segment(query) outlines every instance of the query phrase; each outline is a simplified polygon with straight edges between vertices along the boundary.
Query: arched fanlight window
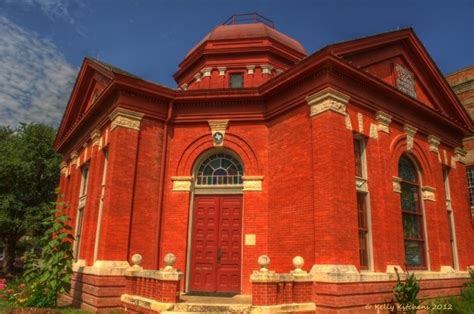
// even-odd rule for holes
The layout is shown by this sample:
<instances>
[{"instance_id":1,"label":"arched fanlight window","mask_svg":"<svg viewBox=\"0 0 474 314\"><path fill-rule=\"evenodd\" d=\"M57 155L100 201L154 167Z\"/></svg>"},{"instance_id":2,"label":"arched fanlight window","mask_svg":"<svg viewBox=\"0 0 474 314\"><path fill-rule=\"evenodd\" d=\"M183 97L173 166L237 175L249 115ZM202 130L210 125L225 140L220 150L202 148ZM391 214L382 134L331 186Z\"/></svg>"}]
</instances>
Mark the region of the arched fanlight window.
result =
<instances>
[{"instance_id":1,"label":"arched fanlight window","mask_svg":"<svg viewBox=\"0 0 474 314\"><path fill-rule=\"evenodd\" d=\"M242 180L243 170L242 166L238 160L226 153L219 153L210 156L202 162L198 169L196 176L196 185L242 185Z\"/></svg>"},{"instance_id":2,"label":"arched fanlight window","mask_svg":"<svg viewBox=\"0 0 474 314\"><path fill-rule=\"evenodd\" d=\"M398 168L401 181L401 204L404 236L405 262L407 267L425 267L426 263L425 254L425 243L423 227L423 216L420 192L420 187L418 173L414 164L410 158L406 156L402 156L399 161Z\"/></svg>"}]
</instances>

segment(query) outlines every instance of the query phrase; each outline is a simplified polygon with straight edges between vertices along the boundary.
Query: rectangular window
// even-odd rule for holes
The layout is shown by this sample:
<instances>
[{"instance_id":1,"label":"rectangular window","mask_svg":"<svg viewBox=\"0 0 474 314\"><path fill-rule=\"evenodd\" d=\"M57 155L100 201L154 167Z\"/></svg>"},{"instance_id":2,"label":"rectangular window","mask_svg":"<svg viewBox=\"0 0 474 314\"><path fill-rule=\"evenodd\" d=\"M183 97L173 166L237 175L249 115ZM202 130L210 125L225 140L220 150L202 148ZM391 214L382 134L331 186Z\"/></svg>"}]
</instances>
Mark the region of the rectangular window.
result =
<instances>
[{"instance_id":1,"label":"rectangular window","mask_svg":"<svg viewBox=\"0 0 474 314\"><path fill-rule=\"evenodd\" d=\"M82 176L82 178L80 190L80 197L85 196L87 193L87 189L88 175L89 169L88 165L84 165L81 172Z\"/></svg>"},{"instance_id":2,"label":"rectangular window","mask_svg":"<svg viewBox=\"0 0 474 314\"><path fill-rule=\"evenodd\" d=\"M369 265L368 264L368 232L369 232L367 220L367 202L366 200L367 194L362 192L357 192L357 200L358 218L359 240L359 247L360 265L361 269L368 269Z\"/></svg>"},{"instance_id":3,"label":"rectangular window","mask_svg":"<svg viewBox=\"0 0 474 314\"><path fill-rule=\"evenodd\" d=\"M369 270L371 267L370 263L371 257L370 223L369 198L367 178L365 152L365 139L361 137L355 137L353 141L354 150L355 172L355 179L357 208L358 226L359 249L360 267L361 270Z\"/></svg>"},{"instance_id":4,"label":"rectangular window","mask_svg":"<svg viewBox=\"0 0 474 314\"><path fill-rule=\"evenodd\" d=\"M89 169L88 165L86 165L82 167L81 175L82 175L79 197L79 206L77 207L81 208L85 207L87 190L88 178Z\"/></svg>"},{"instance_id":5,"label":"rectangular window","mask_svg":"<svg viewBox=\"0 0 474 314\"><path fill-rule=\"evenodd\" d=\"M229 79L230 88L242 88L243 86L243 74L241 73L236 73L234 74L230 74L230 81Z\"/></svg>"},{"instance_id":6,"label":"rectangular window","mask_svg":"<svg viewBox=\"0 0 474 314\"><path fill-rule=\"evenodd\" d=\"M470 202L470 206L473 207L474 207L474 167L468 167L466 168L468 183L469 196Z\"/></svg>"},{"instance_id":7,"label":"rectangular window","mask_svg":"<svg viewBox=\"0 0 474 314\"><path fill-rule=\"evenodd\" d=\"M83 220L84 208L79 208L77 213L76 228L73 251L74 259L76 263L79 258L79 254L81 239Z\"/></svg>"},{"instance_id":8,"label":"rectangular window","mask_svg":"<svg viewBox=\"0 0 474 314\"><path fill-rule=\"evenodd\" d=\"M455 233L454 218L452 209L451 204L451 200L449 180L449 168L444 166L443 171L443 177L444 181L445 193L448 223L449 232L450 240L450 244L452 256L452 264L453 268L457 270L459 268L458 264L457 247Z\"/></svg>"},{"instance_id":9,"label":"rectangular window","mask_svg":"<svg viewBox=\"0 0 474 314\"><path fill-rule=\"evenodd\" d=\"M77 213L76 227L75 234L75 240L73 250L75 260L76 262L79 258L81 238L83 221L84 209L86 202L87 189L88 181L89 169L89 165L87 164L82 167L81 172L81 177L82 175L81 181L79 197L79 203Z\"/></svg>"},{"instance_id":10,"label":"rectangular window","mask_svg":"<svg viewBox=\"0 0 474 314\"><path fill-rule=\"evenodd\" d=\"M355 175L358 177L362 178L364 177L363 164L363 140L359 138L354 138L354 149L355 169Z\"/></svg>"}]
</instances>

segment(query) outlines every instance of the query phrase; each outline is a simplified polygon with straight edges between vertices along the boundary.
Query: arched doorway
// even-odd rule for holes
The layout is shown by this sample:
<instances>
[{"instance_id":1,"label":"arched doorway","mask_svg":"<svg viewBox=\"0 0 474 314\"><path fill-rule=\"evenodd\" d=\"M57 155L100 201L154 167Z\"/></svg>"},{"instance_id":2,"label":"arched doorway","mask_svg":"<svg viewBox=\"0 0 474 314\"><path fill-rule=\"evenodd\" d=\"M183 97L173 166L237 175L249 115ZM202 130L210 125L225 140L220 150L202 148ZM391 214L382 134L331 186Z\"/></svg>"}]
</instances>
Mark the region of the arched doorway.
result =
<instances>
[{"instance_id":1,"label":"arched doorway","mask_svg":"<svg viewBox=\"0 0 474 314\"><path fill-rule=\"evenodd\" d=\"M206 155L198 162L194 172L194 194L191 217L191 244L189 270L190 274L188 288L189 292L214 293L240 293L241 287L242 233L242 182L243 170L242 163L229 152L223 151Z\"/></svg>"}]
</instances>

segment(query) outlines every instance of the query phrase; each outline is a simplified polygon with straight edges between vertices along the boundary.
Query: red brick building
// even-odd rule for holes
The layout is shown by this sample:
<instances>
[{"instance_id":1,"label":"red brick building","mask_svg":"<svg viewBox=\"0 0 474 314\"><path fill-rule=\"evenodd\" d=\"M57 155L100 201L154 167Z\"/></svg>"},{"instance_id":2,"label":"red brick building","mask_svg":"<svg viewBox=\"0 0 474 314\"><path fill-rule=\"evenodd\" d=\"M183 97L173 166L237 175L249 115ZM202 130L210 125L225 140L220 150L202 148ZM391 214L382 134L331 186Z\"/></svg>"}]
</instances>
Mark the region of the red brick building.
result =
<instances>
[{"instance_id":1,"label":"red brick building","mask_svg":"<svg viewBox=\"0 0 474 314\"><path fill-rule=\"evenodd\" d=\"M123 305L132 311L173 309L176 286L183 292L252 294L254 307L282 309L283 304L292 304L292 311L338 311L391 301L396 269L414 271L422 281L422 297L457 294L468 275L466 269L474 263L474 236L469 205L462 139L473 132L471 120L412 29L405 29L331 45L309 55L299 42L277 31L270 22L254 15L254 23L238 24L235 18L213 29L186 55L174 77L179 85L175 90L139 78L100 61L85 58L57 135L55 149L64 155L60 186L77 234L72 299L88 308L105 309ZM170 252L176 255L176 265L168 255L166 266L162 258ZM137 257L130 269L135 253L143 257L139 267ZM260 258L262 254L270 257L271 264Z\"/></svg>"},{"instance_id":2,"label":"red brick building","mask_svg":"<svg viewBox=\"0 0 474 314\"><path fill-rule=\"evenodd\" d=\"M449 74L446 78L448 82L469 114L472 120L474 119L474 65L473 65ZM470 200L471 213L474 218L474 137L471 133L471 135L463 139L464 149L467 152L466 157L466 168L468 180L468 188Z\"/></svg>"}]
</instances>

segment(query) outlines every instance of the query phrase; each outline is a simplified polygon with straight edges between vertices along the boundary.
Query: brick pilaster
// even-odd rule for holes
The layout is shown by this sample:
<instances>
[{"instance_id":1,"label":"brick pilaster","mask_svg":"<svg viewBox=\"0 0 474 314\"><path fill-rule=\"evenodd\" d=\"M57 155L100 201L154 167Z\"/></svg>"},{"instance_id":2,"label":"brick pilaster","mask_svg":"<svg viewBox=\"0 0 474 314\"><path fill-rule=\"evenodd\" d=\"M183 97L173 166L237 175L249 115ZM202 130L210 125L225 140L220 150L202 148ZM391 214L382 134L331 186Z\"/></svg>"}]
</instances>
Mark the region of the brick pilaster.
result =
<instances>
[{"instance_id":1,"label":"brick pilaster","mask_svg":"<svg viewBox=\"0 0 474 314\"><path fill-rule=\"evenodd\" d=\"M127 261L128 259L129 234L132 211L133 194L136 166L136 157L138 145L140 122L143 115L138 113L119 108L110 115L111 121L111 128L109 134L109 158L104 208L103 213L101 237L98 256L98 260Z\"/></svg>"},{"instance_id":2,"label":"brick pilaster","mask_svg":"<svg viewBox=\"0 0 474 314\"><path fill-rule=\"evenodd\" d=\"M313 161L314 205L315 239L315 263L322 264L347 264L358 265L359 261L358 254L358 234L356 200L354 177L353 139L352 134L345 126L346 106L349 100L348 96L332 88L327 88L306 98L310 108L312 157Z\"/></svg>"}]
</instances>

